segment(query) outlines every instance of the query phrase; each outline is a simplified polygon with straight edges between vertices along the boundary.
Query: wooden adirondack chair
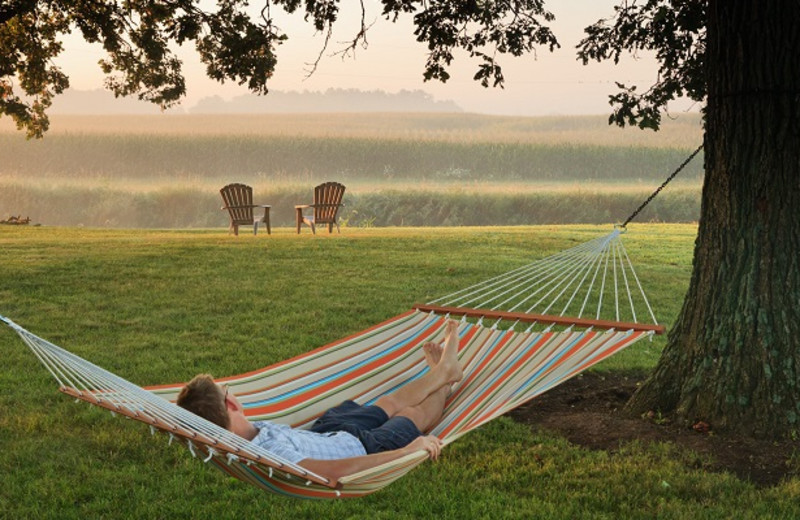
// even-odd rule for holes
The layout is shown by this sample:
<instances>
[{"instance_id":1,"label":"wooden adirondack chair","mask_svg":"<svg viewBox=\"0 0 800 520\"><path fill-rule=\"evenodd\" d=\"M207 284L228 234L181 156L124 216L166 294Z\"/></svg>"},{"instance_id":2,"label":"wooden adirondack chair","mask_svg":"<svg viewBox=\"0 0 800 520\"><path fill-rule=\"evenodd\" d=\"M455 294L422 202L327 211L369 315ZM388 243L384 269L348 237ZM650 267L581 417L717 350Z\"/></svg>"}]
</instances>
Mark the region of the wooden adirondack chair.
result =
<instances>
[{"instance_id":1,"label":"wooden adirondack chair","mask_svg":"<svg viewBox=\"0 0 800 520\"><path fill-rule=\"evenodd\" d=\"M340 229L337 218L339 208L343 206L342 201L345 190L345 186L336 182L327 182L315 187L314 192L314 203L309 205L295 205L297 232L299 234L303 223L308 224L315 235L315 225L322 224L327 224L329 232L331 234L334 224L340 233ZM309 208L314 210L311 215L304 215L304 210Z\"/></svg>"},{"instance_id":2,"label":"wooden adirondack chair","mask_svg":"<svg viewBox=\"0 0 800 520\"><path fill-rule=\"evenodd\" d=\"M267 205L255 205L252 203L253 199L253 191L251 187L243 184L235 183L223 187L220 191L222 197L225 205L220 209L228 211L230 219L230 228L237 237L239 225L252 225L254 230L254 235L257 234L259 223L263 221L266 225L268 234L271 234L271 228L269 215L271 206ZM260 220L254 216L254 208L264 208L264 215Z\"/></svg>"}]
</instances>

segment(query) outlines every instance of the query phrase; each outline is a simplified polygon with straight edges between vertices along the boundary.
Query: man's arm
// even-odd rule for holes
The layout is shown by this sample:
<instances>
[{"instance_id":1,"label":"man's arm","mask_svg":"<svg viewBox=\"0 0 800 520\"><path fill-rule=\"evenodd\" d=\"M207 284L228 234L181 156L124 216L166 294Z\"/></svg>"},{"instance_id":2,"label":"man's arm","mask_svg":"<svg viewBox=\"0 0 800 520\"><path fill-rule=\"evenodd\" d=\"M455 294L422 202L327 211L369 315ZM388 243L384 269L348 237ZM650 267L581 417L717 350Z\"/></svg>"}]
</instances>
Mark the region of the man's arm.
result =
<instances>
[{"instance_id":1,"label":"man's arm","mask_svg":"<svg viewBox=\"0 0 800 520\"><path fill-rule=\"evenodd\" d=\"M302 459L298 465L316 474L338 481L341 477L384 464L420 450L426 450L432 459L436 460L441 452L442 441L433 435L419 437L403 448L395 450L342 459L327 460L313 459Z\"/></svg>"}]
</instances>

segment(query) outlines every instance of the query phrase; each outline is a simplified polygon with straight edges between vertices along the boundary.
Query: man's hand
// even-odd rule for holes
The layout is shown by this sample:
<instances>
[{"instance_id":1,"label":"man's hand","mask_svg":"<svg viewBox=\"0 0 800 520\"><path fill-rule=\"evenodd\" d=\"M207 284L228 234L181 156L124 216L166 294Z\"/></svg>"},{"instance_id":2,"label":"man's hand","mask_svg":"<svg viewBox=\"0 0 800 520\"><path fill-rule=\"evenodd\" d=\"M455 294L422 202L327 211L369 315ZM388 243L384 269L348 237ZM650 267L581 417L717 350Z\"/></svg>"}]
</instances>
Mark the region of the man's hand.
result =
<instances>
[{"instance_id":1,"label":"man's hand","mask_svg":"<svg viewBox=\"0 0 800 520\"><path fill-rule=\"evenodd\" d=\"M441 452L442 446L442 442L438 437L431 435L421 436L412 441L407 447L413 451L426 450L429 454L431 459L437 460Z\"/></svg>"},{"instance_id":2,"label":"man's hand","mask_svg":"<svg viewBox=\"0 0 800 520\"><path fill-rule=\"evenodd\" d=\"M435 460L439 457L442 447L442 441L436 436L429 435L418 437L404 448L366 455L342 459L321 460L317 459L303 459L298 464L302 467L318 475L337 481L344 476L349 475L387 463L420 450L427 451L431 459Z\"/></svg>"}]
</instances>

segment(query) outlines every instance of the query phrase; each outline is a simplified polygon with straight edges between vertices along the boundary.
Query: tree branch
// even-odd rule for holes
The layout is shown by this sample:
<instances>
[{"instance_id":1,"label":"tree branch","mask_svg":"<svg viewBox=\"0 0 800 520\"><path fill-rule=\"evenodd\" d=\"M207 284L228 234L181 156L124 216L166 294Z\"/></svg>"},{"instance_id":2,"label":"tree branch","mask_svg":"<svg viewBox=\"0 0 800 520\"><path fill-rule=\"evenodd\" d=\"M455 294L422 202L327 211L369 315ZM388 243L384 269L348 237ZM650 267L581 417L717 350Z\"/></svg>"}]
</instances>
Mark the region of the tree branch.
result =
<instances>
[{"instance_id":1,"label":"tree branch","mask_svg":"<svg viewBox=\"0 0 800 520\"><path fill-rule=\"evenodd\" d=\"M624 51L636 56L637 51L645 50L654 52L659 65L658 77L652 86L643 93L638 93L636 87L617 83L620 92L609 96L609 102L614 108L608 122L621 126L634 125L644 128L658 129L661 121L661 112L666 110L668 102L684 96L699 102L705 98L706 88L704 77L706 2L695 0L652 0L643 5L625 2L615 8L615 15L607 19L602 19L585 29L587 35L577 46L579 59L586 65L590 61L600 61L611 60L617 64Z\"/></svg>"},{"instance_id":2,"label":"tree branch","mask_svg":"<svg viewBox=\"0 0 800 520\"><path fill-rule=\"evenodd\" d=\"M5 0L0 6L0 113L10 115L19 125L38 137L43 134L42 126L51 98L67 86L67 79L50 59L59 53L62 35L77 27L87 42L101 42L108 55L100 66L107 75L106 86L119 96L134 95L164 107L178 102L186 92L180 61L171 50L172 44L193 41L210 78L223 82L233 80L260 94L268 93L267 84L277 65L276 48L288 37L273 25L271 8L278 5L289 14L300 11L324 38L323 47L306 76L314 73L328 49L338 17L340 0L265 0L260 13L249 15L248 0L217 0L215 10L204 9L194 0ZM543 9L543 0L381 0L383 17L393 22L402 14L413 15L416 40L427 45L429 52L423 73L425 79L447 80L456 49L461 49L480 61L475 78L484 85L502 86L504 79L497 59L502 53L516 56L533 51L535 45L559 46L554 36L539 20L550 21L554 17ZM359 46L368 47L367 34L374 24L366 23L366 1L360 0L360 26L351 41L340 42L345 46L332 54L344 58L353 55ZM53 18L46 23L36 24L31 17L39 9ZM18 90L39 100L25 106L17 94ZM8 79L15 77L21 80L17 83Z\"/></svg>"},{"instance_id":3,"label":"tree branch","mask_svg":"<svg viewBox=\"0 0 800 520\"><path fill-rule=\"evenodd\" d=\"M4 24L12 18L30 13L36 9L37 4L36 0L6 0L2 3L0 3L0 25Z\"/></svg>"}]
</instances>

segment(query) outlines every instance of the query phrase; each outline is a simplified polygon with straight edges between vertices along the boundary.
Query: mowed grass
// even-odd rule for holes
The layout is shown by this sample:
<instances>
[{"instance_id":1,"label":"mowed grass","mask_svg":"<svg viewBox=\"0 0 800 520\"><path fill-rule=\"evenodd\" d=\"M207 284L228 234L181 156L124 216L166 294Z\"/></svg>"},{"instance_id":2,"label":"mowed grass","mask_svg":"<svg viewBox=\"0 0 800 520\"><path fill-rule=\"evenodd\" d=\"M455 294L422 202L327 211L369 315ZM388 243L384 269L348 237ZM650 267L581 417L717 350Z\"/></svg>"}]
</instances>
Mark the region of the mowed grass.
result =
<instances>
[{"instance_id":1,"label":"mowed grass","mask_svg":"<svg viewBox=\"0 0 800 520\"><path fill-rule=\"evenodd\" d=\"M277 229L272 236L229 236L222 230L160 231L0 227L3 268L0 273L0 312L37 334L139 385L183 381L202 371L220 376L253 370L348 335L408 309L411 304L435 298L610 231L608 226L347 229L340 235L296 235L290 228ZM730 476L696 469L697 456L670 445L625 445L613 453L580 449L549 432L535 431L502 417L449 446L440 462L426 464L380 492L357 500L325 502L295 500L268 495L205 466L185 449L139 425L58 394L56 382L10 329L1 327L0 344L4 358L0 372L0 518L408 518L795 518L800 516L800 482L797 478L763 490ZM672 323L687 286L696 227L689 225L632 225L624 241L661 322ZM654 365L665 340L640 343L599 366L598 371L646 369Z\"/></svg>"}]
</instances>

